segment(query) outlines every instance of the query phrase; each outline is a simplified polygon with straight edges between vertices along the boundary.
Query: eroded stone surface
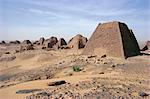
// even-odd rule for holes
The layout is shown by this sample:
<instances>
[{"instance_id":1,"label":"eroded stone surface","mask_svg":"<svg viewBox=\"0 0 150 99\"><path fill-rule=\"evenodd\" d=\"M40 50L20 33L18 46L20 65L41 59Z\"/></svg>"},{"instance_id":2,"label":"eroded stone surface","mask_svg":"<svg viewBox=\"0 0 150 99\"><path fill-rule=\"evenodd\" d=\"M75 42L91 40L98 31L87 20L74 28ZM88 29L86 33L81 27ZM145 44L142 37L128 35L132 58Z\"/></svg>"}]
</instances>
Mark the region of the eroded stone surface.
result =
<instances>
[{"instance_id":1,"label":"eroded stone surface","mask_svg":"<svg viewBox=\"0 0 150 99\"><path fill-rule=\"evenodd\" d=\"M139 47L134 35L132 31L129 30L126 24L119 22L111 22L107 23L99 24L89 40L83 52L83 54L91 54L100 55L100 56L105 54L109 56L118 57L126 58L127 57L137 55L140 53Z\"/></svg>"},{"instance_id":2,"label":"eroded stone surface","mask_svg":"<svg viewBox=\"0 0 150 99\"><path fill-rule=\"evenodd\" d=\"M70 40L67 46L70 48L77 49L84 48L88 40L87 39L87 38L82 36L82 35L79 34L77 35Z\"/></svg>"}]
</instances>

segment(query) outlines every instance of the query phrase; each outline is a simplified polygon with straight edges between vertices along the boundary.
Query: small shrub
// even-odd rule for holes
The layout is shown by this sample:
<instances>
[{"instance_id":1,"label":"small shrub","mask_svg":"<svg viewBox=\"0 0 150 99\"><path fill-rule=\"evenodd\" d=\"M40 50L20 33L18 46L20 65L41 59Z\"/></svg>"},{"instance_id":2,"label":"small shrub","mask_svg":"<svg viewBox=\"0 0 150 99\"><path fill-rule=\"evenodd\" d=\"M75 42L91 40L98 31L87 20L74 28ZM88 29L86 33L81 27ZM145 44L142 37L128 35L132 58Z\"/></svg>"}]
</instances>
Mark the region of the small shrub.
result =
<instances>
[{"instance_id":1,"label":"small shrub","mask_svg":"<svg viewBox=\"0 0 150 99\"><path fill-rule=\"evenodd\" d=\"M73 71L77 72L81 71L80 67L76 66L73 66Z\"/></svg>"}]
</instances>

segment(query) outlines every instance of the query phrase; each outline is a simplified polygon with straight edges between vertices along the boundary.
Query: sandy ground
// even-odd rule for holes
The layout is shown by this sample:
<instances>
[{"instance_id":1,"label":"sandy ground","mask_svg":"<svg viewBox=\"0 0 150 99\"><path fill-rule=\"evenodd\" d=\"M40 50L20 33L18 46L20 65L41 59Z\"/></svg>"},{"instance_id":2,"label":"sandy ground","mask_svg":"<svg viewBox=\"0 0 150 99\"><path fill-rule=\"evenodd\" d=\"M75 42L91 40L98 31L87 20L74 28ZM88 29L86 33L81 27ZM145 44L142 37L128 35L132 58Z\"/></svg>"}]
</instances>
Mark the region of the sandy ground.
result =
<instances>
[{"instance_id":1,"label":"sandy ground","mask_svg":"<svg viewBox=\"0 0 150 99\"><path fill-rule=\"evenodd\" d=\"M150 94L150 81L149 83L150 77L150 55L145 55L133 57L126 59L127 60L108 57L104 58L98 57L87 58L89 57L81 55L82 50L71 50L51 51L47 51L38 50L34 51L28 51L21 53L17 53L9 55L3 55L7 57L12 56L16 56L16 59L11 61L4 61L0 62L0 86L1 84L0 91L0 99L23 99L32 96L33 99L36 99L39 93L43 93L44 92L49 93L53 93L49 97L53 98L58 97L62 98L63 97L67 99L74 98L86 98L91 99L88 97L94 97L94 99L97 99L98 95L104 94L105 99L113 97L117 97L121 96L125 98L144 98L139 95L140 91ZM48 86L49 82L59 81L60 80L64 80L68 83L63 85L57 86ZM38 91L27 93L18 94L17 91L22 90L30 90L32 89L39 89ZM73 71L73 66L77 66L81 68L81 71L77 72ZM76 96L72 96L69 94L63 94L67 92L72 92ZM45 99L43 98L49 96L41 96L41 95L37 98ZM143 97L147 99L150 96ZM58 96L61 94L63 96Z\"/></svg>"}]
</instances>

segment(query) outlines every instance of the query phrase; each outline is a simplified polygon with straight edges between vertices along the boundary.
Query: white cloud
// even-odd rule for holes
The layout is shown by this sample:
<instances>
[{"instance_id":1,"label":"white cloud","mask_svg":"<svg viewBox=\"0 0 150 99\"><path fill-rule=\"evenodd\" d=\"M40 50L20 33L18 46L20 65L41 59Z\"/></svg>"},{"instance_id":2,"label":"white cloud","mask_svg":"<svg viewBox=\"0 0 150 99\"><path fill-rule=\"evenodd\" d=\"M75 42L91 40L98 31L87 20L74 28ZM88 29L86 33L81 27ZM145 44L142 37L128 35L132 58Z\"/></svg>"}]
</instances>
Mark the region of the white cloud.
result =
<instances>
[{"instance_id":1,"label":"white cloud","mask_svg":"<svg viewBox=\"0 0 150 99\"><path fill-rule=\"evenodd\" d=\"M37 9L32 8L28 10L29 12L37 14L46 15L58 17L63 18L68 18L68 16L63 15L50 11L46 11L38 9Z\"/></svg>"},{"instance_id":2,"label":"white cloud","mask_svg":"<svg viewBox=\"0 0 150 99\"><path fill-rule=\"evenodd\" d=\"M94 29L96 25L100 22L116 20L119 20L125 22L138 31L142 32L148 32L148 28L147 30L145 26L148 24L148 15L146 11L150 11L146 9L141 9L142 4L140 5L135 5L141 0L14 0L10 2L16 2L16 7L15 5L11 5L11 6L15 6L13 10L15 9L20 12L22 16L21 17L16 16L16 21L24 19L23 15L26 15L28 19L28 21L21 21L22 29L17 29L20 27L12 28L8 31L10 32L12 31L17 32L20 34L19 32L26 30L26 32L30 32L28 35L33 32L49 32L49 36L53 33L55 35L54 33L58 34L61 32L66 33L68 37L68 35L72 35L77 33L78 32L82 32L88 36L92 34L91 33ZM17 3L24 5L25 6L20 7ZM138 36L140 34L137 32Z\"/></svg>"}]
</instances>

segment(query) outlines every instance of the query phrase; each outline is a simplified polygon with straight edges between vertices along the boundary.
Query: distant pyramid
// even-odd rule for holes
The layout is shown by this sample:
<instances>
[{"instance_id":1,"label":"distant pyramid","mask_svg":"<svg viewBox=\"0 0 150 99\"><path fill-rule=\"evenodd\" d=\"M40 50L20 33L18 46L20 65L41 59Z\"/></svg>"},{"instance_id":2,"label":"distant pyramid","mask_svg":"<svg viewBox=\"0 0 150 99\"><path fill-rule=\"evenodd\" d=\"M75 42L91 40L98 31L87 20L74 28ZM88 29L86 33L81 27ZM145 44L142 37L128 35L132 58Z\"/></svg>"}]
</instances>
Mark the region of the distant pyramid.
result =
<instances>
[{"instance_id":1,"label":"distant pyramid","mask_svg":"<svg viewBox=\"0 0 150 99\"><path fill-rule=\"evenodd\" d=\"M115 57L126 58L132 56L134 56L140 54L140 51L139 46L135 37L131 29L130 31L125 23L124 23L113 21L115 22L111 22L100 24L99 24L91 37L87 43L83 51L83 54L98 55L98 56L105 55Z\"/></svg>"},{"instance_id":2,"label":"distant pyramid","mask_svg":"<svg viewBox=\"0 0 150 99\"><path fill-rule=\"evenodd\" d=\"M70 39L72 40L69 40L67 47L74 49L79 49L84 48L88 40L86 39L88 38L81 36L83 35L78 34L72 38Z\"/></svg>"},{"instance_id":3,"label":"distant pyramid","mask_svg":"<svg viewBox=\"0 0 150 99\"><path fill-rule=\"evenodd\" d=\"M150 50L150 41L147 41L147 42L143 49L142 50L142 51L149 50Z\"/></svg>"}]
</instances>

